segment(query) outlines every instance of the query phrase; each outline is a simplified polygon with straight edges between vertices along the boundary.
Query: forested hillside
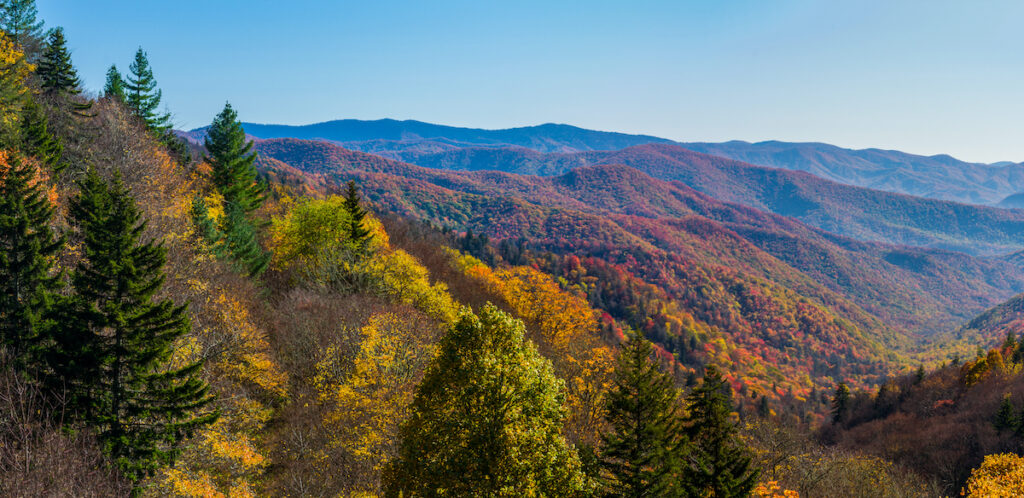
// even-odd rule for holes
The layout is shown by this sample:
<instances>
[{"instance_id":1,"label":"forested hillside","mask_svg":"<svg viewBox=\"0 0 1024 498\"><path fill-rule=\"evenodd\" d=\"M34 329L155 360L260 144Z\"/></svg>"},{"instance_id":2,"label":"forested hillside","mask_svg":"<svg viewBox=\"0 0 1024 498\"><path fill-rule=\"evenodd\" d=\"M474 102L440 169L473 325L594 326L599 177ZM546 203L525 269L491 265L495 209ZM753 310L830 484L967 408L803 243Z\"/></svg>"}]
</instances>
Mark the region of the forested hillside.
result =
<instances>
[{"instance_id":1,"label":"forested hillside","mask_svg":"<svg viewBox=\"0 0 1024 498\"><path fill-rule=\"evenodd\" d=\"M140 47L110 67L101 93L84 89L62 28L46 29L31 0L0 3L0 356L0 496L253 496L932 496L964 487L982 497L1008 457L981 457L1018 447L998 431L1017 430L1019 356L1014 300L970 323L954 341L924 343L1024 289L1024 273L1014 260L860 241L702 193L700 189L635 168L596 160L553 177L430 169L313 140L250 140L233 105L210 110L210 125L190 144L174 131L161 97L159 63ZM971 425L972 440L939 462L909 459L903 445L881 447L866 430L899 431L893 418L923 406L916 421L956 421L988 409L995 391L1009 392L995 426ZM547 126L540 129L466 135L466 141L545 141L526 145L561 152L623 147L651 138ZM1002 349L964 361L996 334L1006 338ZM420 123L383 122L390 130L422 129L421 139L434 132ZM676 150L645 146L618 158Z\"/></svg>"}]
</instances>

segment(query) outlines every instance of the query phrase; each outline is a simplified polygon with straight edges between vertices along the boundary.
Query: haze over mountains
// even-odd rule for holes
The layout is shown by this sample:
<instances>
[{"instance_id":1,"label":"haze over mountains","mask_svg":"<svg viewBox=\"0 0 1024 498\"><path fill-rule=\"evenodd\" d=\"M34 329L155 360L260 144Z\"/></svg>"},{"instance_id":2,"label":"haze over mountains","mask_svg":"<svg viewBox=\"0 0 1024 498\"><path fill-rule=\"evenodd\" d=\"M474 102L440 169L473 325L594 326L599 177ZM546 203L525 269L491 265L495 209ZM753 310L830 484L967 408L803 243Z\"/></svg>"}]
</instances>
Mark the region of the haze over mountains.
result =
<instances>
[{"instance_id":1,"label":"haze over mountains","mask_svg":"<svg viewBox=\"0 0 1024 498\"><path fill-rule=\"evenodd\" d=\"M819 177L845 184L936 199L1013 208L1024 207L1024 178L1024 165L1010 162L987 164L966 162L946 155L924 156L889 150L873 149L854 150L821 143L796 143L773 141L754 143L735 141L720 143L682 143L658 137L588 130L569 125L553 124L496 130L490 130L445 126L409 120L401 121L388 119L369 121L347 119L300 126L243 123L247 133L257 138L298 138L330 141L348 148L417 164L436 159L428 156L468 148L508 149L521 148L547 153L617 150L632 146L655 143L679 145L690 150L728 158L756 165L809 172ZM517 171L544 175L557 174L562 171L539 168L533 171ZM489 166L473 165L474 169L504 169L500 160ZM193 138L202 137L202 128L188 133Z\"/></svg>"}]
</instances>

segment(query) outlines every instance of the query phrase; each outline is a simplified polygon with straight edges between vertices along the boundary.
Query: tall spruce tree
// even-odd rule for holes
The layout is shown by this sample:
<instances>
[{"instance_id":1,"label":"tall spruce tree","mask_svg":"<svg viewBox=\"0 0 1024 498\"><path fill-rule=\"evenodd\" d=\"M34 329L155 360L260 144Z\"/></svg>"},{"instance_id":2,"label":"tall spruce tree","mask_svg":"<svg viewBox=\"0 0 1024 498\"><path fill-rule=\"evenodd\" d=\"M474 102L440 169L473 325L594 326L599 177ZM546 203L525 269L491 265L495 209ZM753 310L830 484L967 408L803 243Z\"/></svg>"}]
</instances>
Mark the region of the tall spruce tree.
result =
<instances>
[{"instance_id":1,"label":"tall spruce tree","mask_svg":"<svg viewBox=\"0 0 1024 498\"><path fill-rule=\"evenodd\" d=\"M487 304L476 316L466 311L439 342L437 355L428 366L411 406L411 415L401 428L398 456L389 463L384 475L385 496L579 496L586 486L577 455L560 434L565 415L562 381L555 376L551 364L525 336L523 323Z\"/></svg>"},{"instance_id":2,"label":"tall spruce tree","mask_svg":"<svg viewBox=\"0 0 1024 498\"><path fill-rule=\"evenodd\" d=\"M140 47L136 53L133 61L129 67L130 74L124 84L125 102L132 111L138 117L158 136L162 138L171 127L171 119L169 114L162 114L158 112L162 96L162 91L158 89L146 52Z\"/></svg>"},{"instance_id":3,"label":"tall spruce tree","mask_svg":"<svg viewBox=\"0 0 1024 498\"><path fill-rule=\"evenodd\" d=\"M118 177L109 185L91 170L80 184L81 191L71 204L71 216L82 237L83 256L72 276L72 294L65 306L67 319L63 331L53 334L54 353L49 356L50 370L70 388L82 423L94 428L106 452L127 476L136 481L160 466L174 463L181 440L198 427L213 422L218 415L205 409L212 400L208 385L198 378L199 361L176 369L169 364L175 342L191 329L184 306L177 306L168 299L154 299L164 280L165 249L153 241L143 241L145 225L133 198Z\"/></svg>"},{"instance_id":4,"label":"tall spruce tree","mask_svg":"<svg viewBox=\"0 0 1024 498\"><path fill-rule=\"evenodd\" d=\"M37 19L38 13L34 0L3 0L0 4L0 13L0 26L12 39L16 43L23 46L42 40L44 22Z\"/></svg>"},{"instance_id":5,"label":"tall spruce tree","mask_svg":"<svg viewBox=\"0 0 1024 498\"><path fill-rule=\"evenodd\" d=\"M685 424L685 431L690 439L692 449L688 454L682 475L685 482L695 490L695 496L712 496L717 498L748 497L756 483L760 471L751 465L751 454L738 437L738 429L730 419L732 404L728 386L715 366L708 366L702 384L693 390L687 398L688 413Z\"/></svg>"},{"instance_id":6,"label":"tall spruce tree","mask_svg":"<svg viewBox=\"0 0 1024 498\"><path fill-rule=\"evenodd\" d=\"M350 180L347 185L345 196L344 208L349 215L348 228L347 226L348 238L355 246L362 250L366 248L370 240L370 231L365 227L364 222L367 212L361 207L361 198L359 190L355 182Z\"/></svg>"},{"instance_id":7,"label":"tall spruce tree","mask_svg":"<svg viewBox=\"0 0 1024 498\"><path fill-rule=\"evenodd\" d=\"M226 204L223 216L219 227L223 237L221 244L220 253L229 255L238 270L243 272L252 277L262 274L269 262L271 254L263 250L258 241L256 227L237 204ZM215 255L219 249L215 245Z\"/></svg>"},{"instance_id":8,"label":"tall spruce tree","mask_svg":"<svg viewBox=\"0 0 1024 498\"><path fill-rule=\"evenodd\" d=\"M103 98L114 99L118 101L126 102L125 83L124 78L115 65L112 65L107 71L105 84L103 90Z\"/></svg>"},{"instance_id":9,"label":"tall spruce tree","mask_svg":"<svg viewBox=\"0 0 1024 498\"><path fill-rule=\"evenodd\" d=\"M0 344L6 348L16 364L23 367L28 365L30 352L46 327L46 319L52 307L59 280L54 271L54 262L64 240L55 236L50 226L54 211L43 191L44 185L38 182L38 173L33 165L13 155L7 155L0 164Z\"/></svg>"},{"instance_id":10,"label":"tall spruce tree","mask_svg":"<svg viewBox=\"0 0 1024 498\"><path fill-rule=\"evenodd\" d=\"M603 433L600 462L605 491L609 496L634 497L652 497L685 496L682 482L677 478L686 444L682 429L682 419L680 402L671 376L660 371L657 365L651 361L652 348L649 342L633 332L619 354L612 387L607 395L605 418L611 430Z\"/></svg>"},{"instance_id":11,"label":"tall spruce tree","mask_svg":"<svg viewBox=\"0 0 1024 498\"><path fill-rule=\"evenodd\" d=\"M63 28L58 27L50 32L47 45L38 64L36 73L40 80L40 87L46 94L67 94L76 95L81 93L81 82L73 66L69 52L67 48Z\"/></svg>"},{"instance_id":12,"label":"tall spruce tree","mask_svg":"<svg viewBox=\"0 0 1024 498\"><path fill-rule=\"evenodd\" d=\"M49 125L47 117L40 106L32 99L28 99L22 110L21 123L21 150L27 155L35 158L48 166L55 172L61 172L68 165L62 160L63 145L59 139L49 132Z\"/></svg>"},{"instance_id":13,"label":"tall spruce tree","mask_svg":"<svg viewBox=\"0 0 1024 498\"><path fill-rule=\"evenodd\" d=\"M235 112L229 102L216 117L208 129L204 145L207 150L204 160L210 164L212 171L211 178L215 187L223 196L226 203L237 205L245 214L249 214L260 206L264 200L265 187L259 180L254 164L257 158L256 152L252 152L252 144L247 138Z\"/></svg>"},{"instance_id":14,"label":"tall spruce tree","mask_svg":"<svg viewBox=\"0 0 1024 498\"><path fill-rule=\"evenodd\" d=\"M840 382L837 387L833 397L831 405L832 423L835 424L842 424L846 422L847 414L849 407L850 391L845 383Z\"/></svg>"}]
</instances>

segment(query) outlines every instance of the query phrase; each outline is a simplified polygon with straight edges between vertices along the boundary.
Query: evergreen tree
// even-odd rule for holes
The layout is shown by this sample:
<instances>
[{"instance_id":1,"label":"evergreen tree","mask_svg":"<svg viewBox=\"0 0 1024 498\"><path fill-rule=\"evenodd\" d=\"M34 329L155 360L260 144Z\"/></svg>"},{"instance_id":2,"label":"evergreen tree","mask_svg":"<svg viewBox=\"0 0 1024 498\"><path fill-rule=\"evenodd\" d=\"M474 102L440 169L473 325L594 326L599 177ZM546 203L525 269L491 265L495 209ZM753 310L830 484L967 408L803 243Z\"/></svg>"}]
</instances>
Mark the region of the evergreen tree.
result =
<instances>
[{"instance_id":1,"label":"evergreen tree","mask_svg":"<svg viewBox=\"0 0 1024 498\"><path fill-rule=\"evenodd\" d=\"M4 0L0 5L2 12L0 19L0 26L11 38L16 44L25 45L30 42L42 39L44 22L37 19L38 13L34 0Z\"/></svg>"},{"instance_id":2,"label":"evergreen tree","mask_svg":"<svg viewBox=\"0 0 1024 498\"><path fill-rule=\"evenodd\" d=\"M696 490L696 496L711 496L719 498L748 496L756 484L759 470L752 467L750 452L738 438L738 429L729 418L732 408L728 387L715 366L708 366L702 384L688 395L688 414L686 418L685 431L689 437L692 447L683 470L683 481Z\"/></svg>"},{"instance_id":3,"label":"evergreen tree","mask_svg":"<svg viewBox=\"0 0 1024 498\"><path fill-rule=\"evenodd\" d=\"M428 366L411 406L411 415L401 428L398 456L389 463L384 475L385 496L571 496L580 494L585 485L577 455L562 437L561 430L565 415L562 381L555 376L550 361L541 356L534 345L526 339L523 324L491 305L481 308L479 318L466 310L439 343L437 355Z\"/></svg>"},{"instance_id":4,"label":"evergreen tree","mask_svg":"<svg viewBox=\"0 0 1024 498\"><path fill-rule=\"evenodd\" d=\"M619 354L612 387L606 396L606 418L611 431L602 433L601 464L607 495L624 497L681 496L682 492L677 475L686 443L682 433L682 420L678 395L671 376L660 371L657 365L651 361L652 348L649 342L635 333L631 333Z\"/></svg>"},{"instance_id":5,"label":"evergreen tree","mask_svg":"<svg viewBox=\"0 0 1024 498\"><path fill-rule=\"evenodd\" d=\"M248 140L235 112L229 103L223 109L216 117L207 131L207 136L204 142L207 154L203 159L210 164L212 171L212 181L216 189L223 195L225 203L237 205L246 215L260 207L264 199L265 187L259 180L254 163L258 155L252 151L252 143Z\"/></svg>"},{"instance_id":6,"label":"evergreen tree","mask_svg":"<svg viewBox=\"0 0 1024 498\"><path fill-rule=\"evenodd\" d=\"M21 140L22 144L20 148L26 155L33 157L50 167L55 172L61 172L67 165L62 159L63 145L59 139L49 132L48 125L48 120L41 107L30 98L23 107L20 125L21 129Z\"/></svg>"},{"instance_id":7,"label":"evergreen tree","mask_svg":"<svg viewBox=\"0 0 1024 498\"><path fill-rule=\"evenodd\" d=\"M767 396L761 396L758 406L758 414L763 418L768 418L771 414L771 409L768 401Z\"/></svg>"},{"instance_id":8,"label":"evergreen tree","mask_svg":"<svg viewBox=\"0 0 1024 498\"><path fill-rule=\"evenodd\" d=\"M926 374L923 364L920 364L915 374L914 380L914 384L917 385L921 383L924 379Z\"/></svg>"},{"instance_id":9,"label":"evergreen tree","mask_svg":"<svg viewBox=\"0 0 1024 498\"><path fill-rule=\"evenodd\" d=\"M224 215L221 220L220 230L223 235L223 248L218 251L215 246L215 254L227 254L235 262L237 269L253 277L260 275L265 270L270 258L270 253L262 249L257 240L256 228L237 204L226 204Z\"/></svg>"},{"instance_id":10,"label":"evergreen tree","mask_svg":"<svg viewBox=\"0 0 1024 498\"><path fill-rule=\"evenodd\" d=\"M842 381L837 387L831 404L832 424L840 424L846 421L850 396L850 390Z\"/></svg>"},{"instance_id":11,"label":"evergreen tree","mask_svg":"<svg viewBox=\"0 0 1024 498\"><path fill-rule=\"evenodd\" d=\"M66 44L63 28L58 27L50 33L47 45L38 64L36 73L40 80L40 87L46 94L67 94L76 95L81 93L80 87L81 82L73 65Z\"/></svg>"},{"instance_id":12,"label":"evergreen tree","mask_svg":"<svg viewBox=\"0 0 1024 498\"><path fill-rule=\"evenodd\" d=\"M367 213L361 206L361 197L357 186L354 181L350 180L347 185L345 196L344 208L349 215L348 235L348 239L361 249L365 249L370 239L370 234L369 230L365 228L364 221Z\"/></svg>"},{"instance_id":13,"label":"evergreen tree","mask_svg":"<svg viewBox=\"0 0 1024 498\"><path fill-rule=\"evenodd\" d=\"M1004 351L1014 352L1017 345L1015 336L1012 330L1008 330L1001 348Z\"/></svg>"},{"instance_id":14,"label":"evergreen tree","mask_svg":"<svg viewBox=\"0 0 1024 498\"><path fill-rule=\"evenodd\" d=\"M196 229L197 234L212 250L219 257L223 256L221 249L224 236L215 222L210 216L208 207L205 200L200 195L194 197L191 210L193 225Z\"/></svg>"},{"instance_id":15,"label":"evergreen tree","mask_svg":"<svg viewBox=\"0 0 1024 498\"><path fill-rule=\"evenodd\" d=\"M80 184L81 192L72 202L71 215L83 239L83 256L72 276L73 294L64 305L65 323L60 332L53 334L54 346L48 360L54 376L68 386L79 421L95 429L104 449L127 477L137 481L160 466L174 463L180 441L198 427L213 422L218 415L204 409L212 400L208 385L197 378L199 361L177 369L168 364L176 341L191 329L184 306L176 306L168 299L154 300L164 281L165 249L152 241L142 242L145 225L133 198L118 177L110 186L91 170Z\"/></svg>"},{"instance_id":16,"label":"evergreen tree","mask_svg":"<svg viewBox=\"0 0 1024 498\"><path fill-rule=\"evenodd\" d=\"M123 77L115 65L112 65L108 70L106 74L106 80L103 92L103 98L114 99L122 102L126 102L125 83Z\"/></svg>"},{"instance_id":17,"label":"evergreen tree","mask_svg":"<svg viewBox=\"0 0 1024 498\"><path fill-rule=\"evenodd\" d=\"M994 418L993 424L997 431L1001 431L1009 429L1015 429L1018 425L1018 421L1016 417L1016 410L1012 402L1010 394L1008 393L1004 395L1004 396Z\"/></svg>"},{"instance_id":18,"label":"evergreen tree","mask_svg":"<svg viewBox=\"0 0 1024 498\"><path fill-rule=\"evenodd\" d=\"M8 155L0 165L0 345L6 348L17 365L26 366L29 359L28 354L44 330L59 279L54 273L54 260L63 243L49 226L54 212L43 191L44 185L38 183L38 173L35 167L13 155Z\"/></svg>"},{"instance_id":19,"label":"evergreen tree","mask_svg":"<svg viewBox=\"0 0 1024 498\"><path fill-rule=\"evenodd\" d=\"M148 128L161 138L171 127L170 114L157 114L162 96L162 91L158 89L147 55L143 50L139 48L132 63L129 67L130 73L127 80L124 84L125 102L135 115L142 119Z\"/></svg>"}]
</instances>

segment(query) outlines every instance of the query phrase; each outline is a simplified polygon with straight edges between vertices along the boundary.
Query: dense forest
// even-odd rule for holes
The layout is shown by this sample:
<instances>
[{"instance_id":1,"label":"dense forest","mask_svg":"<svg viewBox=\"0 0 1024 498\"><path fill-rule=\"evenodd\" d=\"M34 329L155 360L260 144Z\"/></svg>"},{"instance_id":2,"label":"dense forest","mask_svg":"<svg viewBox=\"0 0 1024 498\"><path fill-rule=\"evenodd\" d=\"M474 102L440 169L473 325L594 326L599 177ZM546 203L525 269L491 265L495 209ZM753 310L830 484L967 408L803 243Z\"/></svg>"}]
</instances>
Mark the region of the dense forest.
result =
<instances>
[{"instance_id":1,"label":"dense forest","mask_svg":"<svg viewBox=\"0 0 1024 498\"><path fill-rule=\"evenodd\" d=\"M199 141L182 139L162 106L156 62L138 47L123 72L113 64L100 94L82 88L63 30L38 20L33 0L3 2L0 64L0 496L646 496L727 497L857 496L1012 495L1023 478L1024 342L1008 328L1013 304L995 309L961 330L952 345L915 350L916 332L934 327L925 312L952 318L961 303L977 311L1020 290L1013 276L994 278L1009 262L968 259L943 295L933 269L951 268L957 255L859 243L812 229L792 220L711 199L677 182L659 181L625 167L594 167L547 180L506 174L450 175L335 147L327 151L341 156L314 169L293 154L322 155L321 143L249 140L232 105L211 112L211 123ZM899 306L879 294L891 290L911 305ZM887 285L881 275L895 267L901 282ZM994 333L1006 339L987 353Z\"/></svg>"}]
</instances>

